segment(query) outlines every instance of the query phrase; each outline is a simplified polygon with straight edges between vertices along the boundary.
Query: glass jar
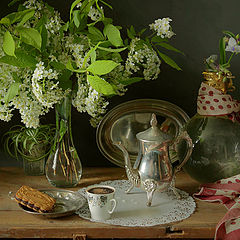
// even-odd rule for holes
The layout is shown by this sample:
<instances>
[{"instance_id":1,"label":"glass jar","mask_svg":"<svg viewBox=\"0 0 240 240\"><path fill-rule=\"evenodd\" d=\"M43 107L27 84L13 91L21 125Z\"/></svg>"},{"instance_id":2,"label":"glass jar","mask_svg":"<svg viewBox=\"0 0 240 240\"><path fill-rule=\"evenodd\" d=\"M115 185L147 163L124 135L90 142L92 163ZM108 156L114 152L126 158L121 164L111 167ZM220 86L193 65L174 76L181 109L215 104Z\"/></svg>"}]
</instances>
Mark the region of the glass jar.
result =
<instances>
[{"instance_id":1,"label":"glass jar","mask_svg":"<svg viewBox=\"0 0 240 240\"><path fill-rule=\"evenodd\" d=\"M22 155L23 165L24 172L26 175L33 176L37 176L44 175L45 173L45 162L47 153L46 152L46 144L42 143L36 143L38 144L34 144L28 152L24 155Z\"/></svg>"},{"instance_id":2,"label":"glass jar","mask_svg":"<svg viewBox=\"0 0 240 240\"><path fill-rule=\"evenodd\" d=\"M43 158L39 160L33 161L28 160L30 159L23 158L23 167L25 175L33 176L37 176L44 175L45 173L45 158Z\"/></svg>"}]
</instances>

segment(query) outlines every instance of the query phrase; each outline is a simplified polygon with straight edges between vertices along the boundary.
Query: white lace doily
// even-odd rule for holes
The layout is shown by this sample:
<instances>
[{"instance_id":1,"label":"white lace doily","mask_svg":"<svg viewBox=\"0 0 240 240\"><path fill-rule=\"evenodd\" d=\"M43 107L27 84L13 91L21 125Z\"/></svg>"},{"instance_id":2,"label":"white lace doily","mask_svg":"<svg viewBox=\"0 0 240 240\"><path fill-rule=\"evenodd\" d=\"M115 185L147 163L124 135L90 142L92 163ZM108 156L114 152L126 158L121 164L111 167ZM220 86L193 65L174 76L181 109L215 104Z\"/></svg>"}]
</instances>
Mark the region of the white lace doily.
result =
<instances>
[{"instance_id":1,"label":"white lace doily","mask_svg":"<svg viewBox=\"0 0 240 240\"><path fill-rule=\"evenodd\" d=\"M194 199L187 193L181 190L177 189L177 190L183 198L178 199L172 191L173 190L168 190L164 192L155 192L153 196L152 206L147 208L146 204L147 198L146 193L142 190L135 188L128 194L125 193L125 190L129 188L130 184L127 180L115 180L113 181L109 181L101 182L100 184L112 186L116 189L115 198L117 201L117 206L114 212L111 216L111 219L106 220L101 222L114 225L129 226L135 227L136 226L152 226L160 224L164 224L179 221L187 218L195 211L196 205ZM81 217L88 220L92 221L89 209L87 203L76 213ZM85 192L85 188L78 191L83 195L86 196Z\"/></svg>"}]
</instances>

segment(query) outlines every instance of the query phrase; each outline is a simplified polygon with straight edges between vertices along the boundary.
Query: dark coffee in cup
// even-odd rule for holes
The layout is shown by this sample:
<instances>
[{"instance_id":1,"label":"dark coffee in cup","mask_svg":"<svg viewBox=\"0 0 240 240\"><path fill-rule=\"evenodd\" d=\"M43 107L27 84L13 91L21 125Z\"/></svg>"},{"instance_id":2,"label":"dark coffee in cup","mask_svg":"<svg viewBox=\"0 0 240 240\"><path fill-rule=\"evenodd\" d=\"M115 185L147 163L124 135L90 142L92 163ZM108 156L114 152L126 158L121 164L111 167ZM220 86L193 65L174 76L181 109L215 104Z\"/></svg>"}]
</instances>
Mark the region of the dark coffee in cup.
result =
<instances>
[{"instance_id":1,"label":"dark coffee in cup","mask_svg":"<svg viewBox=\"0 0 240 240\"><path fill-rule=\"evenodd\" d=\"M107 194L115 192L112 190L114 189L103 187L95 187L90 189L89 188L88 192L94 194Z\"/></svg>"}]
</instances>

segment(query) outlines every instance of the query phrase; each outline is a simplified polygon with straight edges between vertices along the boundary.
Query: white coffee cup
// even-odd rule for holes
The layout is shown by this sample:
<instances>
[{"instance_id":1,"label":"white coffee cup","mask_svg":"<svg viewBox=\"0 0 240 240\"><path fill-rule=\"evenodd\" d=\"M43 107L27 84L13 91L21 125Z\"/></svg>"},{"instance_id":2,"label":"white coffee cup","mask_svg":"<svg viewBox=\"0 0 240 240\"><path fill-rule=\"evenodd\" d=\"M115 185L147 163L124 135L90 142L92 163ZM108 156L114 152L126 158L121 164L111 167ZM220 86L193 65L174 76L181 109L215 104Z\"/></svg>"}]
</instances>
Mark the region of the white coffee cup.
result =
<instances>
[{"instance_id":1,"label":"white coffee cup","mask_svg":"<svg viewBox=\"0 0 240 240\"><path fill-rule=\"evenodd\" d=\"M117 202L114 198L115 190L113 187L104 185L93 185L95 186L90 186L86 188L87 197L89 208L91 215L92 219L100 221L110 219L111 215L116 207Z\"/></svg>"}]
</instances>

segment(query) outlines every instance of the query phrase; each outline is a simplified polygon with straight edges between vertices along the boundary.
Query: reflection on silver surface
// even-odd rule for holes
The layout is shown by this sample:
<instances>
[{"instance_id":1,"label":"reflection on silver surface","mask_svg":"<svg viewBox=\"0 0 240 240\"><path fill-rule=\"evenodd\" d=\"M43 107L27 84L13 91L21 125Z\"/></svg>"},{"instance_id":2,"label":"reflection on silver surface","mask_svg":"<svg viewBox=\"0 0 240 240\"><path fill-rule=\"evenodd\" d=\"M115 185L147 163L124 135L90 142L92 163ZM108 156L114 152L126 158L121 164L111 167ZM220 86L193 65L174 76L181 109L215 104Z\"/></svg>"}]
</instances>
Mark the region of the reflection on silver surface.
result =
<instances>
[{"instance_id":1,"label":"reflection on silver surface","mask_svg":"<svg viewBox=\"0 0 240 240\"><path fill-rule=\"evenodd\" d=\"M67 190L63 190L57 189L58 190L53 189L50 189L46 190L38 190L45 193L52 197L56 200L56 203L54 208L52 212L46 213L39 213L20 204L19 205L23 211L27 212L28 213L49 218L55 218L72 215L74 213L83 206L86 201L85 197L80 194L77 192Z\"/></svg>"},{"instance_id":2,"label":"reflection on silver surface","mask_svg":"<svg viewBox=\"0 0 240 240\"><path fill-rule=\"evenodd\" d=\"M137 154L138 148L138 144L136 138L136 133L137 133L148 128L151 116L151 113L131 113L121 117L113 123L111 130L111 139L114 141L121 141L124 146L125 146L129 153L133 154Z\"/></svg>"},{"instance_id":3,"label":"reflection on silver surface","mask_svg":"<svg viewBox=\"0 0 240 240\"><path fill-rule=\"evenodd\" d=\"M166 132L174 138L178 136L185 123L189 120L189 116L180 108L174 104L166 101L154 99L137 99L120 104L107 113L99 125L96 133L97 143L100 151L109 161L121 167L124 167L124 160L121 152L113 143L113 142L121 141L123 145L129 153L130 159L133 165L136 159L138 151L138 142L136 136L136 134L149 128L150 124L151 114L155 113L161 129Z\"/></svg>"}]
</instances>

